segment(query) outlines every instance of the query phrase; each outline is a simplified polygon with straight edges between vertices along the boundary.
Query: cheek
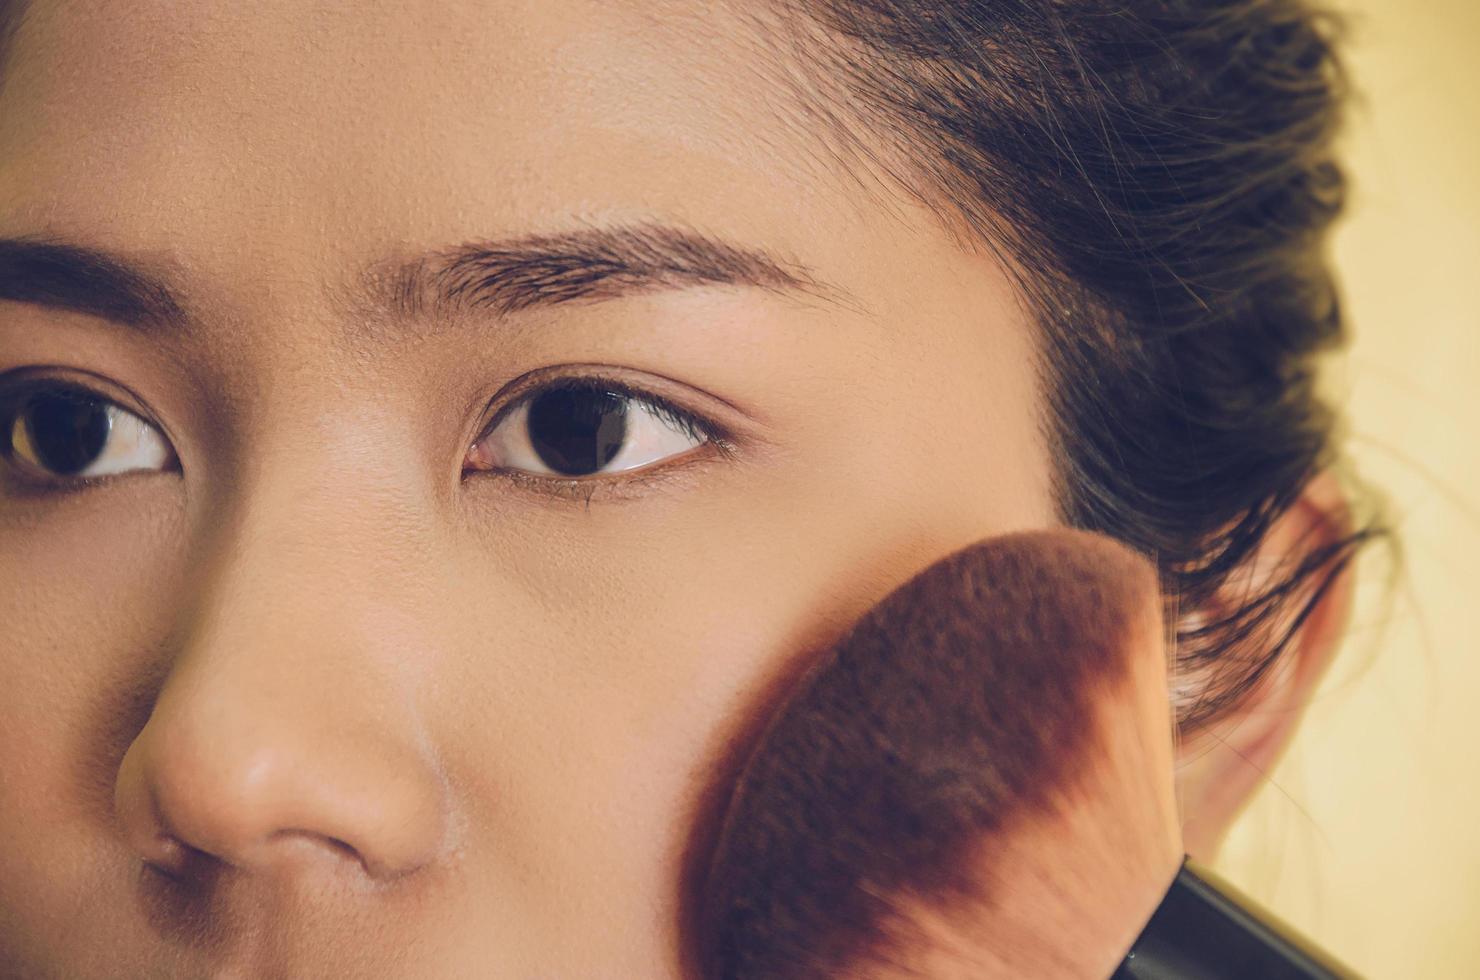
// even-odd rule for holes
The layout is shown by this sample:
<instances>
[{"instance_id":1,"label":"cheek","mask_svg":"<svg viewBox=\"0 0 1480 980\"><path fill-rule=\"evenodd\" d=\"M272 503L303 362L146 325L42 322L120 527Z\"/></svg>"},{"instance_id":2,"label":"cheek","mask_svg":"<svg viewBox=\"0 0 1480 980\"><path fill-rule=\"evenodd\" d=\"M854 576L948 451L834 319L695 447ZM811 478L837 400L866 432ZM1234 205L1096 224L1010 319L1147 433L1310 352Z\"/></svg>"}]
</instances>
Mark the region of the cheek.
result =
<instances>
[{"instance_id":1,"label":"cheek","mask_svg":"<svg viewBox=\"0 0 1480 980\"><path fill-rule=\"evenodd\" d=\"M480 852L501 868L505 894L491 886L484 900L507 907L512 900L524 906L520 917L541 942L563 943L569 936L539 934L579 920L594 941L605 931L611 943L677 950L678 886L688 829L716 740L759 676L798 645L797 629L812 619L809 582L799 581L780 541L758 535L738 536L669 511L660 534L634 512L619 532L604 532L595 520L586 533L552 534L515 575L494 579L486 574L455 606L478 611L463 621L482 641L458 645L479 655L454 671L457 696L428 715L461 722L444 730L448 767L463 781Z\"/></svg>"},{"instance_id":2,"label":"cheek","mask_svg":"<svg viewBox=\"0 0 1480 980\"><path fill-rule=\"evenodd\" d=\"M159 674L163 653L161 639L175 619L184 580L180 501L170 476L125 480L100 493L85 493L34 508L8 501L0 527L0 623L4 623L4 642L0 646L0 733L5 772L24 772L55 783L49 799L50 808L95 807L100 801L78 789L80 769L94 776L124 734L119 717L140 680ZM97 779L82 781L95 790Z\"/></svg>"},{"instance_id":3,"label":"cheek","mask_svg":"<svg viewBox=\"0 0 1480 980\"><path fill-rule=\"evenodd\" d=\"M522 893L541 910L528 916L533 929L579 914L619 929L608 899L618 893L639 908L661 947L673 949L686 849L727 744L752 718L762 694L813 652L829 646L862 612L920 569L966 543L1034 523L1040 503L995 490L970 454L916 438L916 427L876 428L874 441L829 448L833 466L778 468L727 488L721 480L704 492L629 507L625 516L547 522L525 542L508 543L504 575L490 579L486 546L467 552L467 589L454 605L470 634L458 647L478 653L452 685L462 695L435 714L464 720L466 738L448 737L480 813L489 851L517 857ZM916 460L902 470L883 461ZM927 465L935 480L918 477Z\"/></svg>"},{"instance_id":4,"label":"cheek","mask_svg":"<svg viewBox=\"0 0 1480 980\"><path fill-rule=\"evenodd\" d=\"M113 776L128 742L147 717L150 682L163 666L159 638L166 630L181 587L178 511L167 482L150 478L121 484L105 493L79 495L64 504L33 508L7 501L0 529L0 775L0 930L5 942L30 942L38 950L104 951L114 969L129 970L131 895L114 889L126 880L112 872L128 860L112 829ZM57 909L88 908L90 927L82 940Z\"/></svg>"}]
</instances>

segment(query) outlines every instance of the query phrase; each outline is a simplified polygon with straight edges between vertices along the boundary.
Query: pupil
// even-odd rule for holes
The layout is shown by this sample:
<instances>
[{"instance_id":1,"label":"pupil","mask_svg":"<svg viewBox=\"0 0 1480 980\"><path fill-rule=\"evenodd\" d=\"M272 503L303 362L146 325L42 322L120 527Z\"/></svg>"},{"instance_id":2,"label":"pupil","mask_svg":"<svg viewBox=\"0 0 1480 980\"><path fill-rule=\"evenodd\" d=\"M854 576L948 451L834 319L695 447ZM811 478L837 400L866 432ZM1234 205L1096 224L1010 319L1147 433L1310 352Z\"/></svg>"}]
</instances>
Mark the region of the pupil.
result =
<instances>
[{"instance_id":1,"label":"pupil","mask_svg":"<svg viewBox=\"0 0 1480 980\"><path fill-rule=\"evenodd\" d=\"M31 446L40 465L60 475L72 475L86 468L102 450L111 427L111 419L106 409L107 403L92 398L64 392L51 392L34 395L27 403L22 414Z\"/></svg>"},{"instance_id":2,"label":"pupil","mask_svg":"<svg viewBox=\"0 0 1480 980\"><path fill-rule=\"evenodd\" d=\"M543 393L532 400L528 413L528 425L531 443L543 462L553 470L566 475L588 475L598 470L616 456L622 445L626 430L625 408L626 396L598 389L580 388L557 388Z\"/></svg>"}]
</instances>

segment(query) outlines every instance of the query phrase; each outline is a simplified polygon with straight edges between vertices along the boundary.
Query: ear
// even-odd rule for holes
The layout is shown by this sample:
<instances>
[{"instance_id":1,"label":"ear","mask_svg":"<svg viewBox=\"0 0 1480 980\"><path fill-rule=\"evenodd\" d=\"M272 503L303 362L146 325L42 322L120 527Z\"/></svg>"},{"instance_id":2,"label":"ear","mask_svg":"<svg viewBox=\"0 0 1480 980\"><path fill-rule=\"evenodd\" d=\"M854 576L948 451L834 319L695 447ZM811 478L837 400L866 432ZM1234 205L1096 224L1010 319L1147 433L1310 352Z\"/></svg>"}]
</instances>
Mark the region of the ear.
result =
<instances>
[{"instance_id":1,"label":"ear","mask_svg":"<svg viewBox=\"0 0 1480 980\"><path fill-rule=\"evenodd\" d=\"M1234 710L1178 748L1177 785L1182 817L1184 849L1196 860L1211 863L1235 819L1264 782L1288 746L1316 686L1333 659L1347 625L1354 588L1353 563L1349 562L1336 576L1271 669ZM1230 577L1228 596L1257 595L1274 582L1272 572L1284 561L1286 571L1311 549L1345 537L1352 529L1347 497L1330 470L1323 470L1307 484L1299 498L1271 527L1247 573ZM1281 636L1300 607L1294 602L1276 635Z\"/></svg>"}]
</instances>

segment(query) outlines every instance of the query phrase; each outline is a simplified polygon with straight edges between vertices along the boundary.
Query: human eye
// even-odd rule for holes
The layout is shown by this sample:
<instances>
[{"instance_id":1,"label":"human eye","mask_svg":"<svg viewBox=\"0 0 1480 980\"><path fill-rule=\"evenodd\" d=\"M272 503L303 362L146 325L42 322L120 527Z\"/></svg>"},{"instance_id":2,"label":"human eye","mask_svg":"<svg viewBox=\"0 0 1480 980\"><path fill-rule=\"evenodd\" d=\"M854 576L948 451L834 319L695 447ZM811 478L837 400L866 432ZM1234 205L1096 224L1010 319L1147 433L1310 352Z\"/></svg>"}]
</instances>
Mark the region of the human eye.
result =
<instances>
[{"instance_id":1,"label":"human eye","mask_svg":"<svg viewBox=\"0 0 1480 980\"><path fill-rule=\"evenodd\" d=\"M465 471L501 476L523 487L552 495L590 500L592 494L635 490L638 485L652 485L686 462L698 460L706 448L727 457L734 451L724 427L663 397L622 380L594 375L561 378L507 403L473 443L465 462Z\"/></svg>"},{"instance_id":2,"label":"human eye","mask_svg":"<svg viewBox=\"0 0 1480 980\"><path fill-rule=\"evenodd\" d=\"M78 384L51 379L27 379L0 385L0 463L16 485L35 494L63 493L97 485L119 475L137 471L165 471L177 465L176 454L157 427L101 393Z\"/></svg>"}]
</instances>

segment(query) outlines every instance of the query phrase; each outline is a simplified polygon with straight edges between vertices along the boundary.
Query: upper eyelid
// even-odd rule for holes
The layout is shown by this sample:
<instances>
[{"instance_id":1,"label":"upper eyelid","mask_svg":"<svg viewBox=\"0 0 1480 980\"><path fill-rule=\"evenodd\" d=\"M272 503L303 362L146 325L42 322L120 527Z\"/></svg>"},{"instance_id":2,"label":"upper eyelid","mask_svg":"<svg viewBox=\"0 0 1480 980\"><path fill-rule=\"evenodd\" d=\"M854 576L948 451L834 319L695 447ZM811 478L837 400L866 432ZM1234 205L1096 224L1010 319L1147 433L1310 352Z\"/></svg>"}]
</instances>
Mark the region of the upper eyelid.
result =
<instances>
[{"instance_id":1,"label":"upper eyelid","mask_svg":"<svg viewBox=\"0 0 1480 980\"><path fill-rule=\"evenodd\" d=\"M10 379L11 371L0 375L0 408L7 408L34 391L50 389L66 389L106 403L136 416L163 435L168 436L168 430L149 412L142 407L142 401L130 390L101 376L83 371L92 380L83 382L46 373L50 368L40 368L35 374L29 369L22 369L17 379Z\"/></svg>"},{"instance_id":2,"label":"upper eyelid","mask_svg":"<svg viewBox=\"0 0 1480 980\"><path fill-rule=\"evenodd\" d=\"M584 373L575 373L539 379L523 384L516 383L513 391L505 396L502 404L479 429L474 441L486 437L517 407L548 391L570 386L594 385L603 387L633 400L646 402L689 419L696 427L712 438L730 438L732 434L728 427L702 412L688 408L661 394L597 370Z\"/></svg>"},{"instance_id":3,"label":"upper eyelid","mask_svg":"<svg viewBox=\"0 0 1480 980\"><path fill-rule=\"evenodd\" d=\"M600 384L634 400L644 401L690 419L703 431L715 437L730 435L728 427L699 412L679 404L661 394L597 371L556 376L516 385L513 392L505 397L499 409L482 424L475 439L482 439L513 409L548 390L568 385ZM88 375L98 380L86 383L24 369L18 379L10 380L7 372L0 375L0 410L6 409L35 391L46 389L67 389L107 403L136 416L163 435L174 445L168 429L139 404L133 394L100 376ZM114 392L110 388L123 392L123 398Z\"/></svg>"}]
</instances>

